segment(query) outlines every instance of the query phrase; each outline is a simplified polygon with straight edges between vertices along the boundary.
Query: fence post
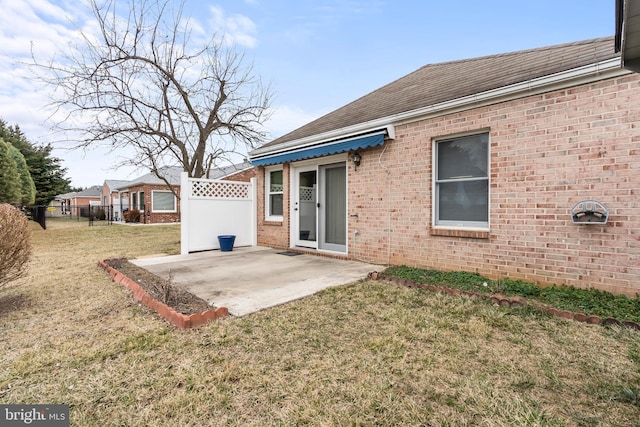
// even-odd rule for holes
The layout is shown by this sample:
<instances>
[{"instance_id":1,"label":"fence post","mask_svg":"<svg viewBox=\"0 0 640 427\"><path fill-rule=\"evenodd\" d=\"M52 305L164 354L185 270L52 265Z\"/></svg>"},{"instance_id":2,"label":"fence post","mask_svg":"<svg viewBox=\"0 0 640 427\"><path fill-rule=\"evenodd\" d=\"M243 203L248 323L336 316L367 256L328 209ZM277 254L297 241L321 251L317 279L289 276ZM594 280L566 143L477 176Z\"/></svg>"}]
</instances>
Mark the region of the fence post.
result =
<instances>
[{"instance_id":1,"label":"fence post","mask_svg":"<svg viewBox=\"0 0 640 427\"><path fill-rule=\"evenodd\" d=\"M255 176L250 179L250 189L249 194L251 198L251 208L252 216L251 214L252 239L251 246L257 246L257 222L258 218L257 207L257 180Z\"/></svg>"},{"instance_id":2,"label":"fence post","mask_svg":"<svg viewBox=\"0 0 640 427\"><path fill-rule=\"evenodd\" d=\"M31 210L31 219L39 224L42 228L42 229L46 230L46 210L47 206L39 205L37 205L30 208Z\"/></svg>"},{"instance_id":3,"label":"fence post","mask_svg":"<svg viewBox=\"0 0 640 427\"><path fill-rule=\"evenodd\" d=\"M186 256L189 252L189 200L191 193L189 177L187 172L181 172L180 199L180 209L181 215L180 219L181 229L181 254Z\"/></svg>"}]
</instances>

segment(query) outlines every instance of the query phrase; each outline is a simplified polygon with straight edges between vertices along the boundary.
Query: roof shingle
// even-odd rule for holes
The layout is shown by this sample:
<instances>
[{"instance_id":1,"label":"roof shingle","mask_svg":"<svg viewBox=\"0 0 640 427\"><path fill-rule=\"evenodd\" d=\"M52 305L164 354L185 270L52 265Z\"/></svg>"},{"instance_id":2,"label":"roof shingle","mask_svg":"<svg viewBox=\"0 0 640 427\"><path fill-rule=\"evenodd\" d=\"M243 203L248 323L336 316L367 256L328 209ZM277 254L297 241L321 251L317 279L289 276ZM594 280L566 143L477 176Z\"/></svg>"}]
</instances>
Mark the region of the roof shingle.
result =
<instances>
[{"instance_id":1,"label":"roof shingle","mask_svg":"<svg viewBox=\"0 0 640 427\"><path fill-rule=\"evenodd\" d=\"M444 102L523 82L615 58L620 55L614 52L614 37L606 37L572 43L455 61L427 65L299 128L262 146L269 147L334 130L426 107Z\"/></svg>"}]
</instances>

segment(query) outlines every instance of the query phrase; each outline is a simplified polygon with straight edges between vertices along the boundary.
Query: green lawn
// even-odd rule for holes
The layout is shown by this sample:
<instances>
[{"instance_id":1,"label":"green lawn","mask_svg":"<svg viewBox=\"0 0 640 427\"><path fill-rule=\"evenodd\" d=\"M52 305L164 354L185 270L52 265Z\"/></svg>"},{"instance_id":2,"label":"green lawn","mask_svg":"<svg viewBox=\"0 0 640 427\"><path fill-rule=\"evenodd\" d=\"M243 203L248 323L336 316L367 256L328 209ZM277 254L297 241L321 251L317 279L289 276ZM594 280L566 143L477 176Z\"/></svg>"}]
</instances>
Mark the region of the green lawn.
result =
<instances>
[{"instance_id":1,"label":"green lawn","mask_svg":"<svg viewBox=\"0 0 640 427\"><path fill-rule=\"evenodd\" d=\"M640 426L640 333L625 328L596 326L550 317L529 309L496 307L486 302L369 281L326 290L314 296L242 318L230 318L187 332L177 331L135 301L120 285L113 284L96 263L97 259L179 252L179 226L132 227L119 225L88 227L85 222L49 221L47 231L33 229L34 255L29 276L0 292L0 403L70 403L72 425L88 426L287 426L292 425L353 426Z\"/></svg>"},{"instance_id":2,"label":"green lawn","mask_svg":"<svg viewBox=\"0 0 640 427\"><path fill-rule=\"evenodd\" d=\"M614 318L622 322L629 321L640 323L640 299L617 295L595 289L583 289L565 286L539 286L527 282L505 278L495 280L491 280L478 274L465 272L445 272L430 270L426 270L404 266L393 266L384 271L384 276L411 280L417 283L438 286L444 286L452 289L473 292L479 295L500 295L524 297L530 305L544 305L561 310L566 310L576 313L599 316L603 318Z\"/></svg>"}]
</instances>

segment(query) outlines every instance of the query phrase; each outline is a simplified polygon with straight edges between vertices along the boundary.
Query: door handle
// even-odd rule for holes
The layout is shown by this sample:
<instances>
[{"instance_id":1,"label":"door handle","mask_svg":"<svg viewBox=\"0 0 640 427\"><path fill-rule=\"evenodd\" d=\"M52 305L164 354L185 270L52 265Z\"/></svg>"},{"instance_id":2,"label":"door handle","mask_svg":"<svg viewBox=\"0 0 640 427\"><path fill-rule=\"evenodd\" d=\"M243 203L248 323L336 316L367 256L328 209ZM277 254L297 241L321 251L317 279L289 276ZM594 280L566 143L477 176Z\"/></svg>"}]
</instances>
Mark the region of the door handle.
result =
<instances>
[{"instance_id":1,"label":"door handle","mask_svg":"<svg viewBox=\"0 0 640 427\"><path fill-rule=\"evenodd\" d=\"M317 203L317 208L320 208L320 203Z\"/></svg>"}]
</instances>

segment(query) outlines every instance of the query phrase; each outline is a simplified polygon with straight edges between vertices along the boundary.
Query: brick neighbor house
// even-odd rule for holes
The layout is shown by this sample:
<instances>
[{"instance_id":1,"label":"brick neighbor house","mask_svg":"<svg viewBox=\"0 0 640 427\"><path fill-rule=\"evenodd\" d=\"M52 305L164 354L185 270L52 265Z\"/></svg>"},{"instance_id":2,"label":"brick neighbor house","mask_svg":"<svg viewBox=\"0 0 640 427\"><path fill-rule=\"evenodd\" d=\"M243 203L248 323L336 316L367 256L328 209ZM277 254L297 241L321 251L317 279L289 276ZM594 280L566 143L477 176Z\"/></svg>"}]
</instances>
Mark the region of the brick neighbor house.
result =
<instances>
[{"instance_id":1,"label":"brick neighbor house","mask_svg":"<svg viewBox=\"0 0 640 427\"><path fill-rule=\"evenodd\" d=\"M279 248L294 248L387 265L404 265L443 270L464 270L495 278L507 276L536 283L591 287L634 296L640 291L640 76L621 66L621 54L616 52L614 38L610 37L484 57L427 65L249 153L251 161L257 168L258 198L258 244Z\"/></svg>"},{"instance_id":2,"label":"brick neighbor house","mask_svg":"<svg viewBox=\"0 0 640 427\"><path fill-rule=\"evenodd\" d=\"M101 196L101 186L93 186L81 191L68 193L57 195L49 206L55 208L55 213L50 216L69 215L76 217L89 217L90 206L100 204Z\"/></svg>"},{"instance_id":3,"label":"brick neighbor house","mask_svg":"<svg viewBox=\"0 0 640 427\"><path fill-rule=\"evenodd\" d=\"M126 186L130 181L122 180L113 180L109 179L104 181L101 194L102 201L101 202L103 208L113 221L122 221L123 217L123 212L128 209L128 193L126 192L122 193L118 191L119 187Z\"/></svg>"},{"instance_id":4,"label":"brick neighbor house","mask_svg":"<svg viewBox=\"0 0 640 427\"><path fill-rule=\"evenodd\" d=\"M169 184L157 176L154 172L150 172L119 186L115 189L118 193L118 199L128 199L128 210L138 210L140 213L140 222L145 224L166 223L175 223L180 221L180 209L178 199L175 195L180 193L180 177L181 169L177 167L168 167L162 169L161 175L165 177Z\"/></svg>"}]
</instances>

